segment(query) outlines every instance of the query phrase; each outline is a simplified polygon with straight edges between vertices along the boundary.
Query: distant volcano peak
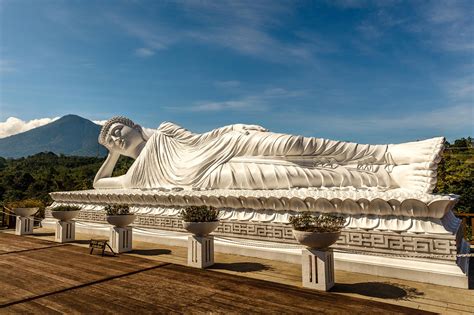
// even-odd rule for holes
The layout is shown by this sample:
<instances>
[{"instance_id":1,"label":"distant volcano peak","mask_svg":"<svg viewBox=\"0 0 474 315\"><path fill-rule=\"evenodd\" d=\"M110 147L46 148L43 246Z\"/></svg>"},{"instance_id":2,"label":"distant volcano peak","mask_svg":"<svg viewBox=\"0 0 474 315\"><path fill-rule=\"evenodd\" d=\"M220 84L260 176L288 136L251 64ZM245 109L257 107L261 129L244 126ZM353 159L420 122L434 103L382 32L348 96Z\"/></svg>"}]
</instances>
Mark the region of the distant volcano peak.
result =
<instances>
[{"instance_id":1,"label":"distant volcano peak","mask_svg":"<svg viewBox=\"0 0 474 315\"><path fill-rule=\"evenodd\" d=\"M105 148L99 145L97 141L101 127L89 120L74 114L68 114L48 124L6 138L0 139L0 156L14 158L29 156L41 152L53 152L57 154L85 156L104 156L106 152Z\"/></svg>"}]
</instances>

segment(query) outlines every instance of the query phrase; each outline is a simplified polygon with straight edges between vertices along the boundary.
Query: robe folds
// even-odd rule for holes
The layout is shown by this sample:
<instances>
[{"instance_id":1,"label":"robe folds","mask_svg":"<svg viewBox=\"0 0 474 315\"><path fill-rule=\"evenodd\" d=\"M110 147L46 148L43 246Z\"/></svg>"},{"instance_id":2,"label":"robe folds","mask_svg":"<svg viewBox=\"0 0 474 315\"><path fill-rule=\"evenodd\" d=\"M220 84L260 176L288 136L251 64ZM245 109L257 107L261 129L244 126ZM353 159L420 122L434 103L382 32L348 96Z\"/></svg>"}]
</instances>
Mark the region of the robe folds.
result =
<instances>
[{"instance_id":1,"label":"robe folds","mask_svg":"<svg viewBox=\"0 0 474 315\"><path fill-rule=\"evenodd\" d=\"M216 189L285 189L297 187L375 187L382 189L390 187L390 177L385 168L386 164L385 157L388 145L367 145L316 138L258 131L245 132L231 125L202 134L195 134L175 124L166 122L162 124L148 140L142 151L127 173L129 188L140 188L144 189L180 187L187 188Z\"/></svg>"}]
</instances>

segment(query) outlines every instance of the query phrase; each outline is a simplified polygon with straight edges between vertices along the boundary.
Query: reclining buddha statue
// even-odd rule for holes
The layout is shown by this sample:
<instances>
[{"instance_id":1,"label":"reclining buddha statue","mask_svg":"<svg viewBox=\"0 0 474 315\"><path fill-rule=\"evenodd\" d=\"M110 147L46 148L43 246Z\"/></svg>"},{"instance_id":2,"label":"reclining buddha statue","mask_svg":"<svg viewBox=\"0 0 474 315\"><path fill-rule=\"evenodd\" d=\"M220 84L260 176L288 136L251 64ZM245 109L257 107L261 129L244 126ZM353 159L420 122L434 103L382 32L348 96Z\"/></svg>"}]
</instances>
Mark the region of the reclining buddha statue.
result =
<instances>
[{"instance_id":1,"label":"reclining buddha statue","mask_svg":"<svg viewBox=\"0 0 474 315\"><path fill-rule=\"evenodd\" d=\"M432 192L436 181L436 171L444 144L444 138L440 137L424 140L399 144L373 145L336 141L312 137L305 137L271 132L261 126L240 124L230 125L201 134L196 134L173 123L165 122L151 135L146 134L140 126L126 117L113 117L104 124L99 136L99 142L110 151L94 180L94 188L183 189L241 189L254 190L308 188L332 188L349 187L379 190L402 189L424 193ZM136 159L125 175L112 177L112 173L121 154Z\"/></svg>"}]
</instances>

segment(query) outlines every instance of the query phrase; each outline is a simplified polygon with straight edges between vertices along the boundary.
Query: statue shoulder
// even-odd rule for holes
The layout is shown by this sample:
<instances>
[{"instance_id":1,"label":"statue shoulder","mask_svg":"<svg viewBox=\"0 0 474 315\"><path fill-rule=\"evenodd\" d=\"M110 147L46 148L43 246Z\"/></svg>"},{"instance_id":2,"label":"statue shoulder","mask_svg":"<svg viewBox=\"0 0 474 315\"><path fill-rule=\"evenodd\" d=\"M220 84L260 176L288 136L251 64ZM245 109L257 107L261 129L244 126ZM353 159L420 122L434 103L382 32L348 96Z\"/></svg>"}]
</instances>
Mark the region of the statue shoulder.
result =
<instances>
[{"instance_id":1,"label":"statue shoulder","mask_svg":"<svg viewBox=\"0 0 474 315\"><path fill-rule=\"evenodd\" d=\"M184 133L189 133L189 131L175 123L171 122L165 122L161 123L157 130L158 130L159 133L164 134L168 136L174 136L181 135Z\"/></svg>"},{"instance_id":2,"label":"statue shoulder","mask_svg":"<svg viewBox=\"0 0 474 315\"><path fill-rule=\"evenodd\" d=\"M175 123L167 121L163 122L162 122L158 128L158 130L166 130L172 128L181 128L180 126Z\"/></svg>"}]
</instances>

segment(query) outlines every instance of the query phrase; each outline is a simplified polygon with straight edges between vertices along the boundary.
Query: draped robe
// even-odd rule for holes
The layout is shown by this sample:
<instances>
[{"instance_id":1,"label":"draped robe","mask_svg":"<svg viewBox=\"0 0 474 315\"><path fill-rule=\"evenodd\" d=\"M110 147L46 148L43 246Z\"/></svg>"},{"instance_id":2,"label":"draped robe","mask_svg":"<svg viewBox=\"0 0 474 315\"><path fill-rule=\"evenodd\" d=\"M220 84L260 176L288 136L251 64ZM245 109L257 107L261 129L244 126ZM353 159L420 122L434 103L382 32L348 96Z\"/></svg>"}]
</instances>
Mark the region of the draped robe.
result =
<instances>
[{"instance_id":1,"label":"draped robe","mask_svg":"<svg viewBox=\"0 0 474 315\"><path fill-rule=\"evenodd\" d=\"M385 157L388 145L367 145L316 138L257 131L244 132L236 131L233 125L221 128L202 134L195 134L175 124L167 122L162 124L148 140L142 151L127 173L129 188L171 188L175 187L213 189L286 189L296 187L376 187L381 190L390 186L390 177L385 168L386 164Z\"/></svg>"}]
</instances>

